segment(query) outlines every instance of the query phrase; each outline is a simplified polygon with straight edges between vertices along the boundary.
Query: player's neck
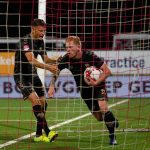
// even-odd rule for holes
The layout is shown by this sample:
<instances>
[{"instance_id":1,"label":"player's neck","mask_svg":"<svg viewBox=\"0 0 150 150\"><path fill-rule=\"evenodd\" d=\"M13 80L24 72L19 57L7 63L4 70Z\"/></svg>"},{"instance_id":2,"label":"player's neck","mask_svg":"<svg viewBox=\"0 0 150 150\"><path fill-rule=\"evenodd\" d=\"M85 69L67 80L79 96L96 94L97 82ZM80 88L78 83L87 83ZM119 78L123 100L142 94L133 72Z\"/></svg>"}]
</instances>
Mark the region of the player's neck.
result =
<instances>
[{"instance_id":1,"label":"player's neck","mask_svg":"<svg viewBox=\"0 0 150 150\"><path fill-rule=\"evenodd\" d=\"M82 51L81 51L78 53L77 54L75 58L76 59L81 59L82 57Z\"/></svg>"},{"instance_id":2,"label":"player's neck","mask_svg":"<svg viewBox=\"0 0 150 150\"><path fill-rule=\"evenodd\" d=\"M31 38L35 40L36 39L37 39L32 32L30 34Z\"/></svg>"},{"instance_id":3,"label":"player's neck","mask_svg":"<svg viewBox=\"0 0 150 150\"><path fill-rule=\"evenodd\" d=\"M31 31L30 35L33 40L34 38L34 36L32 32Z\"/></svg>"}]
</instances>

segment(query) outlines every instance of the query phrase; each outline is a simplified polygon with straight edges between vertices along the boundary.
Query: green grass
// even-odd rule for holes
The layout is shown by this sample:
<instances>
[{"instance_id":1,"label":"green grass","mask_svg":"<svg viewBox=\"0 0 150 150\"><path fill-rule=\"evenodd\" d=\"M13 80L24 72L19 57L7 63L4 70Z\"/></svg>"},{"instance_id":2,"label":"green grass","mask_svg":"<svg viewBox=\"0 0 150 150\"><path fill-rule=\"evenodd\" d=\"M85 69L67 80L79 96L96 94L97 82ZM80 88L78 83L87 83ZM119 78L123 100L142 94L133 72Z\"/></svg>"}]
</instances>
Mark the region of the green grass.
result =
<instances>
[{"instance_id":1,"label":"green grass","mask_svg":"<svg viewBox=\"0 0 150 150\"><path fill-rule=\"evenodd\" d=\"M15 143L4 147L1 149L8 150L65 150L80 150L84 149L91 150L91 149L98 150L150 150L150 132L145 132L144 129L150 129L150 112L149 114L150 106L150 99L132 99L125 103L116 106L111 108L113 112L117 117L119 119L120 125L116 132L117 136L118 145L114 146L110 146L108 143L108 133L103 122L96 121L94 117L90 115L86 117L60 126L54 129L59 132L59 136L56 142L50 143L34 143L32 137L18 141ZM27 101L16 99L1 99L0 102L0 146L3 144L13 140L32 133L35 132L36 121L32 112L31 104ZM48 109L46 117L48 121L49 126L57 125L70 119L80 116L89 112L86 106L82 100L78 99L60 99L56 100L54 99L52 100L48 100ZM109 104L110 105L122 100L120 99L110 99Z\"/></svg>"}]
</instances>

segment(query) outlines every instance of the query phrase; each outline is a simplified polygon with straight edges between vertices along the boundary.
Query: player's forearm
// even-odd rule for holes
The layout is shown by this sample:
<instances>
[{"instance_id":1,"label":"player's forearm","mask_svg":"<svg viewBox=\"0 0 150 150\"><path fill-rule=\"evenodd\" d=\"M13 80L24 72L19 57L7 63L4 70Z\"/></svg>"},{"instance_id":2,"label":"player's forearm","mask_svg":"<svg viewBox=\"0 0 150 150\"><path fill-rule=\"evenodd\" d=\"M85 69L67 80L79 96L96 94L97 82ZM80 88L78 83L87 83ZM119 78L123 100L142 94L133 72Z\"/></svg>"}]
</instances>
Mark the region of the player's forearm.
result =
<instances>
[{"instance_id":1,"label":"player's forearm","mask_svg":"<svg viewBox=\"0 0 150 150\"><path fill-rule=\"evenodd\" d=\"M32 59L32 62L29 63L31 63L35 66L39 68L47 70L55 74L56 76L58 74L59 70L57 67L58 66L53 64L52 66L52 64L50 65L42 63L35 59Z\"/></svg>"},{"instance_id":2,"label":"player's forearm","mask_svg":"<svg viewBox=\"0 0 150 150\"><path fill-rule=\"evenodd\" d=\"M100 68L103 72L101 75L102 79L104 80L109 76L112 74L111 71L105 63L100 67L102 68Z\"/></svg>"},{"instance_id":3,"label":"player's forearm","mask_svg":"<svg viewBox=\"0 0 150 150\"><path fill-rule=\"evenodd\" d=\"M102 73L99 79L100 80L97 80L98 85L99 84L105 81L109 75L107 73L107 75L103 73L103 75Z\"/></svg>"},{"instance_id":4,"label":"player's forearm","mask_svg":"<svg viewBox=\"0 0 150 150\"><path fill-rule=\"evenodd\" d=\"M57 63L61 57L62 56L56 56L52 57L51 58L49 57L45 57L44 59L45 63Z\"/></svg>"},{"instance_id":5,"label":"player's forearm","mask_svg":"<svg viewBox=\"0 0 150 150\"><path fill-rule=\"evenodd\" d=\"M103 72L100 77L98 81L97 80L98 84L105 81L107 78L107 77L111 75L111 73L110 69L106 66L105 68L104 66Z\"/></svg>"},{"instance_id":6,"label":"player's forearm","mask_svg":"<svg viewBox=\"0 0 150 150\"><path fill-rule=\"evenodd\" d=\"M55 83L57 79L58 76L53 74L52 79L51 77L50 87L49 85L48 95L50 98L54 96L55 90Z\"/></svg>"},{"instance_id":7,"label":"player's forearm","mask_svg":"<svg viewBox=\"0 0 150 150\"><path fill-rule=\"evenodd\" d=\"M46 61L46 63L56 63L58 61L54 59L48 58Z\"/></svg>"},{"instance_id":8,"label":"player's forearm","mask_svg":"<svg viewBox=\"0 0 150 150\"><path fill-rule=\"evenodd\" d=\"M32 59L32 62L29 63L31 63L35 66L42 69L49 70L49 65L42 63L35 59Z\"/></svg>"},{"instance_id":9,"label":"player's forearm","mask_svg":"<svg viewBox=\"0 0 150 150\"><path fill-rule=\"evenodd\" d=\"M50 86L54 86L56 81L58 77L58 75L53 75L50 83Z\"/></svg>"}]
</instances>

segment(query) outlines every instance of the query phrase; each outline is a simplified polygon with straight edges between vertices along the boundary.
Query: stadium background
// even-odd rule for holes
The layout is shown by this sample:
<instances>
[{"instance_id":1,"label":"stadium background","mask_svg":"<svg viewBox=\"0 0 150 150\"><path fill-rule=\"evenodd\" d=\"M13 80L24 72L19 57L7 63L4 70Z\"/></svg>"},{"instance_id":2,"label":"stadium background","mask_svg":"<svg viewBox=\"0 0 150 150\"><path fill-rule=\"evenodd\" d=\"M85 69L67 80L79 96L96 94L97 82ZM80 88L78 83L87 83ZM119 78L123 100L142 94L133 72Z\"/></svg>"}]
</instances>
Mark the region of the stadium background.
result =
<instances>
[{"instance_id":1,"label":"stadium background","mask_svg":"<svg viewBox=\"0 0 150 150\"><path fill-rule=\"evenodd\" d=\"M54 37L59 38L64 38L70 34L78 34L84 44L83 48L90 49L105 49L107 50L112 48L113 36L114 34L123 33L134 33L145 32L149 31L149 16L150 12L149 7L149 1L141 0L137 2L133 0L121 1L112 1L111 4L109 0L104 1L82 0L72 0L68 1L62 0L54 0L56 1L47 0L46 13L47 31L46 36ZM1 28L0 37L21 37L25 35L30 32L30 26L33 19L38 17L38 0L17 0L9 1L5 1L0 1L0 8L1 18L0 22Z\"/></svg>"},{"instance_id":2,"label":"stadium background","mask_svg":"<svg viewBox=\"0 0 150 150\"><path fill-rule=\"evenodd\" d=\"M149 24L150 20L149 16L150 12L149 6L150 2L143 0L136 2L132 0L122 1L109 1L73 0L68 1L62 0L57 0L53 1L47 0L46 9L46 20L47 26L46 37L55 43L47 42L46 47L50 56L56 53L64 53L64 41L60 44L59 42L69 35L77 35L81 38L83 45L83 49L96 50L97 54L103 56L112 70L113 74L130 75L127 77L113 78L112 81L108 81L108 87L111 87L110 97L129 97L130 93L134 93L133 97L150 97L149 80L149 76L142 77L141 82L138 82L139 78L133 80L138 83L135 84L135 90L130 90L131 83L133 79L132 75L137 74L136 66L139 66L139 74L146 75L150 74L149 67L150 62L149 57L140 56L142 48L138 48L139 52L134 49L129 49L129 51L125 51L122 49L114 50L113 45L113 37L119 33L124 34L128 33L133 34L149 34ZM13 1L0 1L0 11L1 15L0 24L1 30L0 35L1 39L5 39L0 44L0 50L1 54L0 58L1 70L0 68L1 82L0 87L3 88L0 95L4 98L11 97L20 97L20 95L14 84L12 76L13 75L14 53L9 53L15 51L15 42L6 42L8 39L14 41L29 33L33 19L38 17L38 0L25 0L27 1L19 0L15 0ZM78 93L74 91L69 93L69 89L65 94L64 89L61 93L62 97L79 97ZM67 83L62 83L62 90L64 85L71 90L74 83L70 82L71 78ZM143 50L149 50L149 46L145 46ZM147 56L149 55L148 51L143 54ZM123 89L127 89L125 94ZM114 88L116 89L115 92L112 92ZM120 50L120 56L117 55ZM47 81L47 87L49 82ZM136 89L140 87L140 89Z\"/></svg>"},{"instance_id":3,"label":"stadium background","mask_svg":"<svg viewBox=\"0 0 150 150\"><path fill-rule=\"evenodd\" d=\"M110 108L119 119L120 127L116 130L118 145L114 147L108 145L108 135L103 123L98 122L92 117L84 103L79 97L79 93L76 89L72 78L67 76L67 79L62 78L57 82L58 92L56 96L53 100L47 99L48 105L47 118L51 128L55 129L60 133L57 142L45 144L46 143L34 143L33 138L35 127L35 119L31 112L31 106L29 102L22 101L22 97L13 81L13 72L15 44L13 42L30 32L30 26L33 19L37 18L38 10L38 0L0 0L0 88L0 131L0 147L9 150L33 150L37 149L66 150L84 149L113 150L111 149L119 150L123 149L130 150L150 150L150 145L149 141L150 137L150 117L149 113L150 107L150 81L149 77L150 73L149 44L149 39L147 40L143 50L141 45L135 49L127 45L128 50L122 47L122 49L112 48L113 44L113 35L120 33L126 33L142 39L142 33L149 35L150 27L150 0L47 0L47 12L46 16L47 28L46 36L54 43L48 43L47 48L49 55L58 54L64 54L63 44L59 48L59 40L64 38L69 35L78 35L81 39L83 43L83 49L89 49L94 50L99 55L103 55L107 61L112 71L116 72L115 76L110 77L107 81L108 93L111 97L108 102ZM50 78L46 78L46 87L48 87ZM138 69L136 63L140 67ZM140 43L139 39L136 40Z\"/></svg>"}]
</instances>

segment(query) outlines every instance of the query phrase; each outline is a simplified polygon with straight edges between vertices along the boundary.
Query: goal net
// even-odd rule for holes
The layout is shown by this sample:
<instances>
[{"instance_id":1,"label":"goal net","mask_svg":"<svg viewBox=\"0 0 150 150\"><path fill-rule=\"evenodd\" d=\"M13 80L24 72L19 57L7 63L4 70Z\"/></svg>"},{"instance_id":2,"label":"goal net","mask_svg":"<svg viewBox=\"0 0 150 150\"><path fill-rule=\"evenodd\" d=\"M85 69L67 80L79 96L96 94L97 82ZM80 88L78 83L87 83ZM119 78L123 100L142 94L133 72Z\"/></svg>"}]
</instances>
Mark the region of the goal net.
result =
<instances>
[{"instance_id":1,"label":"goal net","mask_svg":"<svg viewBox=\"0 0 150 150\"><path fill-rule=\"evenodd\" d=\"M150 149L150 115L149 111L150 107L150 43L150 0L57 0L45 0L41 1L27 0L20 0L6 1L0 0L0 12L1 16L0 23L0 96L0 126L1 130L0 135L0 149L21 150L49 149L56 150L75 150L79 149L84 150L111 150L115 149L140 150L146 150ZM56 83L56 92L53 99L48 98L47 93L51 78L51 73L46 71L38 76L43 79L48 106L46 118L50 128L59 132L59 138L53 143L37 143L33 142L33 136L35 135L36 121L32 111L31 102L22 100L22 96L13 79L13 73L15 53L15 48L16 44L22 37L31 32L31 24L34 18L38 18L40 15L46 22L45 50L50 57L61 55L65 55L65 38L69 35L75 35L79 36L82 42L82 49L93 51L97 56L104 57L105 62L112 71L112 75L105 81L109 99L108 104L110 109L119 120L120 126L115 131L118 145L113 146L109 144L108 132L105 126L104 122L98 122L91 114L84 102L81 98L72 75L69 70L63 70L60 75ZM45 8L44 13L40 10Z\"/></svg>"}]
</instances>

